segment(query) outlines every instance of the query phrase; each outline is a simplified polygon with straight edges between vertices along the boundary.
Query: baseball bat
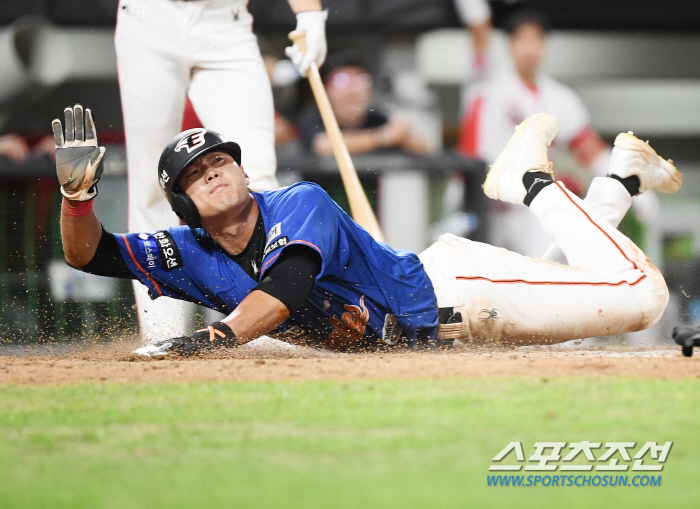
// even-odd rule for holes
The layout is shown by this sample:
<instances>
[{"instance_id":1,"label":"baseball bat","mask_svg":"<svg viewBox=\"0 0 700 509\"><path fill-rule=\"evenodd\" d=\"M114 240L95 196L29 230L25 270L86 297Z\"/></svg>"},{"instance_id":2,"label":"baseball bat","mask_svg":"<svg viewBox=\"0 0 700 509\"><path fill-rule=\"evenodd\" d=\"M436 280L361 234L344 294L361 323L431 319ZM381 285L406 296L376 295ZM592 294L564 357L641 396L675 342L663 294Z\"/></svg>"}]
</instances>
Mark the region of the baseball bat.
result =
<instances>
[{"instance_id":1,"label":"baseball bat","mask_svg":"<svg viewBox=\"0 0 700 509\"><path fill-rule=\"evenodd\" d=\"M370 233L375 240L384 242L384 237L359 180L356 170L344 141L339 127L323 85L318 68L315 63L312 63L307 75L312 91L320 112L326 131L330 139L334 155L338 165L342 181L347 194L353 219ZM298 30L290 33L289 38L302 52L306 53L305 30Z\"/></svg>"}]
</instances>

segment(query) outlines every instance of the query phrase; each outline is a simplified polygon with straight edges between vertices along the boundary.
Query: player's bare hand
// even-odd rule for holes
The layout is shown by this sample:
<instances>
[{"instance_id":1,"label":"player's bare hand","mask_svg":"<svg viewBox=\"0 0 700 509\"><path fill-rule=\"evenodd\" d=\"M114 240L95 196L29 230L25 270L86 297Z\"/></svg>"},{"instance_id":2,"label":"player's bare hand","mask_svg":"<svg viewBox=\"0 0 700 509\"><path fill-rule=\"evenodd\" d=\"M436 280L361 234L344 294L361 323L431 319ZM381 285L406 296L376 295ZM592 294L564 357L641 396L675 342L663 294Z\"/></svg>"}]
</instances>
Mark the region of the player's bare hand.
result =
<instances>
[{"instance_id":1,"label":"player's bare hand","mask_svg":"<svg viewBox=\"0 0 700 509\"><path fill-rule=\"evenodd\" d=\"M52 124L54 138L57 174L62 194L68 199L78 201L87 201L97 196L97 189L96 185L102 174L103 168L102 161L105 151L105 147L98 147L96 131L95 126L90 109L84 109L79 103L74 106L65 108L65 125L58 119L53 119Z\"/></svg>"},{"instance_id":2,"label":"player's bare hand","mask_svg":"<svg viewBox=\"0 0 700 509\"><path fill-rule=\"evenodd\" d=\"M297 24L295 32L305 30L305 37L304 39L305 47L300 47L296 44L285 49L286 56L292 61L299 72L302 76L306 76L312 62L320 68L325 60L327 52L327 45L325 31L325 24L328 13L327 11L317 11L313 10L301 12L296 15L297 19Z\"/></svg>"}]
</instances>

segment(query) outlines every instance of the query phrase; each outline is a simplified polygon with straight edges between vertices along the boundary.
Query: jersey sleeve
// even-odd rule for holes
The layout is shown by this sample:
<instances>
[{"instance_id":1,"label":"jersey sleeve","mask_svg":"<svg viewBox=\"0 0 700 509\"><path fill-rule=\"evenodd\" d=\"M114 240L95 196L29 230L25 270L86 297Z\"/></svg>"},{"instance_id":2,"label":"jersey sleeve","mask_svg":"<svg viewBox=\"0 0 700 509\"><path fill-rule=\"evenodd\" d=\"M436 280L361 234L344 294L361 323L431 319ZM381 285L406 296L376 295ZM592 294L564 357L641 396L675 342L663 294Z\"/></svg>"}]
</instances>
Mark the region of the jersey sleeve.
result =
<instances>
[{"instance_id":1,"label":"jersey sleeve","mask_svg":"<svg viewBox=\"0 0 700 509\"><path fill-rule=\"evenodd\" d=\"M175 228L159 231L154 234L146 233L130 233L114 234L123 258L127 266L137 279L148 288L150 297L154 299L161 296L167 296L184 300L197 301L196 296L186 293L183 288L193 286L194 282L185 269L182 255L184 238Z\"/></svg>"},{"instance_id":2,"label":"jersey sleeve","mask_svg":"<svg viewBox=\"0 0 700 509\"><path fill-rule=\"evenodd\" d=\"M95 252L91 260L85 265L78 267L67 264L72 267L83 272L106 277L130 279L136 279L136 277L127 265L121 253L118 242L113 234L109 233L102 226L102 233Z\"/></svg>"},{"instance_id":3,"label":"jersey sleeve","mask_svg":"<svg viewBox=\"0 0 700 509\"><path fill-rule=\"evenodd\" d=\"M302 245L310 247L320 255L322 264L320 276L332 272L339 266L347 265L348 255L347 241L341 231L340 222L347 217L342 210L319 186L309 183L302 183L291 187L272 204L268 213L268 224L272 225L268 233L262 261L261 279L282 253L287 246Z\"/></svg>"}]
</instances>

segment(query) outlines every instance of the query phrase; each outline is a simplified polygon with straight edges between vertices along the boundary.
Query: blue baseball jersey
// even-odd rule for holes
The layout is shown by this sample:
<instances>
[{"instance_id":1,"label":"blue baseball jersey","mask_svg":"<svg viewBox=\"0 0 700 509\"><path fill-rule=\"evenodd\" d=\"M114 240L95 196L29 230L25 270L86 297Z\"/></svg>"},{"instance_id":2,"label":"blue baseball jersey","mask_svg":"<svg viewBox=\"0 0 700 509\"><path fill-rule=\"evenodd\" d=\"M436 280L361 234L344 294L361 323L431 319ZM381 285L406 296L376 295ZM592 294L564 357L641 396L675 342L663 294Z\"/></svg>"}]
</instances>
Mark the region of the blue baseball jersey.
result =
<instances>
[{"instance_id":1,"label":"blue baseball jersey","mask_svg":"<svg viewBox=\"0 0 700 509\"><path fill-rule=\"evenodd\" d=\"M416 254L394 249L373 239L370 234L356 223L316 184L303 182L279 190L254 193L267 234L260 275L260 280L289 245L301 244L314 250L321 256L322 268L303 307L292 314L276 332L287 332L282 338L291 342L297 340L334 348L352 348L384 343L391 345L397 342L398 334L412 342L435 339L438 323L437 301L432 284ZM180 226L154 233L116 234L121 254L132 273L147 287L152 298L167 296L197 303L228 314L258 285L204 230Z\"/></svg>"}]
</instances>

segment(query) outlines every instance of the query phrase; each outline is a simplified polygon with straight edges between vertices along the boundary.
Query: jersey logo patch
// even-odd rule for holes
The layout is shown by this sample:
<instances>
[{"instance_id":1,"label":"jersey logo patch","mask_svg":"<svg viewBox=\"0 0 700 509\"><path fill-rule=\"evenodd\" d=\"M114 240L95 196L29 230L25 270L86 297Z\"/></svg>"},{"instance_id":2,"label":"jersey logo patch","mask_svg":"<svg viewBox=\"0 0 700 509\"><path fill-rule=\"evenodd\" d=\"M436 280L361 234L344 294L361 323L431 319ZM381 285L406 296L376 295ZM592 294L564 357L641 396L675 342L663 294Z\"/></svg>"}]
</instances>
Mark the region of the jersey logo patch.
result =
<instances>
[{"instance_id":1,"label":"jersey logo patch","mask_svg":"<svg viewBox=\"0 0 700 509\"><path fill-rule=\"evenodd\" d=\"M359 305L343 305L347 312L342 314L340 320L334 317L329 319L334 328L329 337L330 344L334 347L346 348L351 346L361 340L365 331L369 318L369 312L364 303L364 294L360 300Z\"/></svg>"},{"instance_id":2,"label":"jersey logo patch","mask_svg":"<svg viewBox=\"0 0 700 509\"><path fill-rule=\"evenodd\" d=\"M274 238L278 237L281 233L281 223L276 223L270 230L267 236L267 242L265 243L269 244Z\"/></svg>"},{"instance_id":3,"label":"jersey logo patch","mask_svg":"<svg viewBox=\"0 0 700 509\"><path fill-rule=\"evenodd\" d=\"M189 154L196 148L204 144L205 142L204 134L206 133L206 129L202 129L195 132L184 137L179 141L174 149L175 152L178 152L185 148Z\"/></svg>"},{"instance_id":4,"label":"jersey logo patch","mask_svg":"<svg viewBox=\"0 0 700 509\"><path fill-rule=\"evenodd\" d=\"M161 267L161 258L156 239L151 235L143 234L139 234L139 245L144 256L143 259L145 261L144 266L145 270L149 271L159 270Z\"/></svg>"},{"instance_id":5,"label":"jersey logo patch","mask_svg":"<svg viewBox=\"0 0 700 509\"><path fill-rule=\"evenodd\" d=\"M165 231L160 231L153 235L158 245L158 250L161 260L161 268L165 271L169 271L183 267L183 262L178 248L169 232Z\"/></svg>"},{"instance_id":6,"label":"jersey logo patch","mask_svg":"<svg viewBox=\"0 0 700 509\"><path fill-rule=\"evenodd\" d=\"M494 308L492 309L480 309L478 316L480 321L498 320L500 318L499 309Z\"/></svg>"},{"instance_id":7,"label":"jersey logo patch","mask_svg":"<svg viewBox=\"0 0 700 509\"><path fill-rule=\"evenodd\" d=\"M287 245L288 243L288 237L284 236L279 238L266 246L263 252L263 258L267 257L270 253L278 249Z\"/></svg>"}]
</instances>

